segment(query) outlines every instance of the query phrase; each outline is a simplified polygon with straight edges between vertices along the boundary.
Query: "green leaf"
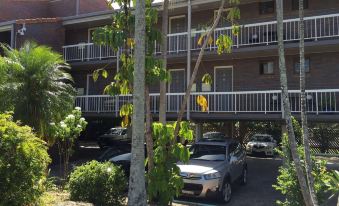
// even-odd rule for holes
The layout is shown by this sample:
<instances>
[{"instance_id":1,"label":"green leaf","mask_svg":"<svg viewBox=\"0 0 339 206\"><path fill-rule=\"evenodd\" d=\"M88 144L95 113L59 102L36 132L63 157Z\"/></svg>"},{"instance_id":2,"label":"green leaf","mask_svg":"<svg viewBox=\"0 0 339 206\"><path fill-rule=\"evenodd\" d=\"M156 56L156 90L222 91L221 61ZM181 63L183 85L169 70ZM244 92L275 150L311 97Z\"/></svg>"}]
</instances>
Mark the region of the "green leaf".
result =
<instances>
[{"instance_id":1,"label":"green leaf","mask_svg":"<svg viewBox=\"0 0 339 206\"><path fill-rule=\"evenodd\" d=\"M207 73L203 75L202 80L203 83L210 85L212 84L212 78L210 74L208 73Z\"/></svg>"},{"instance_id":2,"label":"green leaf","mask_svg":"<svg viewBox=\"0 0 339 206\"><path fill-rule=\"evenodd\" d=\"M109 77L108 76L108 72L104 69L102 69L102 76L105 78Z\"/></svg>"},{"instance_id":3,"label":"green leaf","mask_svg":"<svg viewBox=\"0 0 339 206\"><path fill-rule=\"evenodd\" d=\"M94 83L95 82L98 80L100 69L94 71L92 76L93 76Z\"/></svg>"}]
</instances>

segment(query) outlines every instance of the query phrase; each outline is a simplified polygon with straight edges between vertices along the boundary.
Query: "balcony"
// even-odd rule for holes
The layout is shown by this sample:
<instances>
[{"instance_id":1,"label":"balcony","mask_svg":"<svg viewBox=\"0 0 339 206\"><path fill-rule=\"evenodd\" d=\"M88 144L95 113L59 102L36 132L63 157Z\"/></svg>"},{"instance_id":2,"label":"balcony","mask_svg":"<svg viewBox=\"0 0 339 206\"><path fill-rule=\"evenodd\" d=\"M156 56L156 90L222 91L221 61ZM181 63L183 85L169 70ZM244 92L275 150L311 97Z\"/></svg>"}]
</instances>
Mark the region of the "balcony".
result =
<instances>
[{"instance_id":1,"label":"balcony","mask_svg":"<svg viewBox=\"0 0 339 206\"><path fill-rule=\"evenodd\" d=\"M239 36L233 36L231 27L218 28L214 31L213 40L217 39L220 34L227 34L233 38L233 47L236 48L248 47L260 45L269 45L277 43L277 25L276 21L269 21L260 23L240 25ZM314 16L305 18L305 41L315 41L325 39L339 38L339 14L332 14L330 15ZM116 52L106 46L99 46L92 43L82 43L80 44L64 46L63 49L63 54L65 61L70 62L83 61L98 60L116 58ZM185 53L187 50L187 32L180 33L168 34L168 50L169 54ZM299 19L292 19L284 20L284 39L285 43L298 41L299 39L298 27ZM207 32L205 30L195 31L193 28L191 35L191 50L196 51L201 48L198 44L199 38ZM217 47L215 41L205 49L212 51L216 51ZM155 46L156 54L160 54L160 45L155 42Z\"/></svg>"},{"instance_id":2,"label":"balcony","mask_svg":"<svg viewBox=\"0 0 339 206\"><path fill-rule=\"evenodd\" d=\"M269 91L249 91L227 92L206 92L192 93L190 97L190 112L208 115L224 114L229 113L236 115L241 114L258 114L262 115L275 114L282 115L282 104L281 91L277 90L271 90ZM80 96L76 97L75 106L81 107L83 112L89 114L108 113L114 116L118 116L121 106L127 103L132 103L132 96L130 95L113 96L101 95L93 95L91 96ZM339 114L339 89L325 89L320 90L306 90L307 100L307 110L309 114L317 115L326 114ZM184 93L167 93L167 112L177 114L180 108L180 105L184 98ZM300 97L300 91L296 90L289 90L289 96L292 113L297 114L301 112ZM151 94L151 110L154 114L158 113L159 107L159 94ZM198 95L202 95L208 100L208 111L202 113L201 109L196 100Z\"/></svg>"}]
</instances>

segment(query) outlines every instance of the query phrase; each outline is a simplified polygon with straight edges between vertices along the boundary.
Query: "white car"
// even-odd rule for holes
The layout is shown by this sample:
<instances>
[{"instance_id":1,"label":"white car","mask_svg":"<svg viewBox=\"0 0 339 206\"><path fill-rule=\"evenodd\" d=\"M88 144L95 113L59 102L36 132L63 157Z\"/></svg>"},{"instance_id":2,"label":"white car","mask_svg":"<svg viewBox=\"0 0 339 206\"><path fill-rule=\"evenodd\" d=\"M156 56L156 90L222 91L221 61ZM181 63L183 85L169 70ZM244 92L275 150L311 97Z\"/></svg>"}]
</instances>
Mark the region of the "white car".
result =
<instances>
[{"instance_id":1,"label":"white car","mask_svg":"<svg viewBox=\"0 0 339 206\"><path fill-rule=\"evenodd\" d=\"M277 143L272 136L273 135L265 134L255 134L246 145L246 150L247 154L263 153L267 156L273 156L274 154L274 150L277 146Z\"/></svg>"},{"instance_id":2,"label":"white car","mask_svg":"<svg viewBox=\"0 0 339 206\"><path fill-rule=\"evenodd\" d=\"M226 203L230 201L232 193L232 184L238 180L242 184L246 184L247 180L247 174L246 153L242 148L241 144L237 141L232 139L226 139L222 141L205 138L200 141L195 143L190 149L191 155L188 163L177 163L177 165L180 169L180 174L183 178L184 183L184 187L182 191L182 195L186 196L214 198L217 198Z\"/></svg>"}]
</instances>

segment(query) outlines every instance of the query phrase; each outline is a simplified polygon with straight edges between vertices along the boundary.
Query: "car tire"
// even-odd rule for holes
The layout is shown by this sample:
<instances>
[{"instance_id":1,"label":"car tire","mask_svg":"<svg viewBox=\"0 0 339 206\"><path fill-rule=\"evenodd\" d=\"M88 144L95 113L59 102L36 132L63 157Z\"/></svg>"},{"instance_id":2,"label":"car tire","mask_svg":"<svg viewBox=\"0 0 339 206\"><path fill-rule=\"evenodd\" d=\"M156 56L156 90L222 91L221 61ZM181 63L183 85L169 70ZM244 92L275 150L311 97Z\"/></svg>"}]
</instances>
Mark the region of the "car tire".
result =
<instances>
[{"instance_id":1,"label":"car tire","mask_svg":"<svg viewBox=\"0 0 339 206\"><path fill-rule=\"evenodd\" d=\"M230 180L228 179L229 180L225 180L223 184L220 196L220 200L224 203L227 203L231 201L232 193L232 186Z\"/></svg>"},{"instance_id":2,"label":"car tire","mask_svg":"<svg viewBox=\"0 0 339 206\"><path fill-rule=\"evenodd\" d=\"M241 186L242 185L246 185L247 184L248 176L248 172L247 167L244 167L242 173L240 181Z\"/></svg>"}]
</instances>

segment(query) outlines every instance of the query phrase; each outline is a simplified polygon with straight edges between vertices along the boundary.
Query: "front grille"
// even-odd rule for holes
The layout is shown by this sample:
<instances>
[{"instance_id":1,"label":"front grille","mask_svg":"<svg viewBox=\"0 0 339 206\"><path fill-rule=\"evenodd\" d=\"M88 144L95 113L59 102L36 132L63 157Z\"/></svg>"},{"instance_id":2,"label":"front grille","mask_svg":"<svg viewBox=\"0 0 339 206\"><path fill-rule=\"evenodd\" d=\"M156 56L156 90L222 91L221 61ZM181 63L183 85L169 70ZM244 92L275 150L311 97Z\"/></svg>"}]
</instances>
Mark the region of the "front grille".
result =
<instances>
[{"instance_id":1,"label":"front grille","mask_svg":"<svg viewBox=\"0 0 339 206\"><path fill-rule=\"evenodd\" d=\"M265 147L262 145L254 145L253 147L257 149L261 149Z\"/></svg>"},{"instance_id":2,"label":"front grille","mask_svg":"<svg viewBox=\"0 0 339 206\"><path fill-rule=\"evenodd\" d=\"M183 190L190 191L194 192L194 195L198 195L202 192L203 186L201 184L185 183L184 182L184 186Z\"/></svg>"},{"instance_id":3,"label":"front grille","mask_svg":"<svg viewBox=\"0 0 339 206\"><path fill-rule=\"evenodd\" d=\"M182 173L179 175L181 175L183 179L198 180L199 180L203 177L199 174L186 173Z\"/></svg>"}]
</instances>

